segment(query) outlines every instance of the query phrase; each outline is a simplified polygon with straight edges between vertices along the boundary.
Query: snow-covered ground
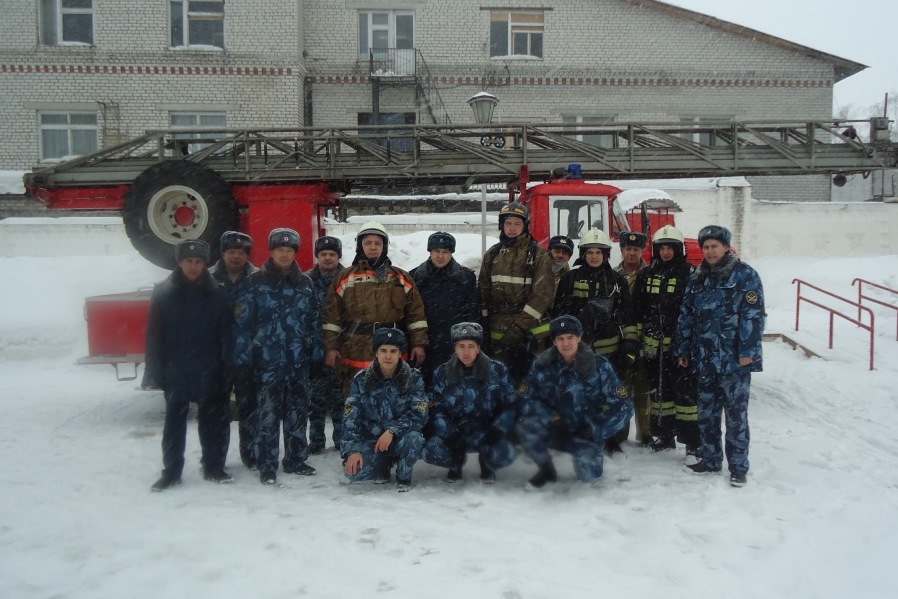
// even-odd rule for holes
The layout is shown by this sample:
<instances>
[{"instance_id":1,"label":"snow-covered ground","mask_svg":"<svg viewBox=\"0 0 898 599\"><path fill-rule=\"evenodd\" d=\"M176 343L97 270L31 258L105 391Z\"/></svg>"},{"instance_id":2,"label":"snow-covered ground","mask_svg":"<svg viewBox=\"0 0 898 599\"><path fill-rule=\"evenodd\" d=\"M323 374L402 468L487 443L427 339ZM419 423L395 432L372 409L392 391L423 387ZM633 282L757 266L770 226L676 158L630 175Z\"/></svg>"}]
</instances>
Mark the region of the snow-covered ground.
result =
<instances>
[{"instance_id":1,"label":"snow-covered ground","mask_svg":"<svg viewBox=\"0 0 898 599\"><path fill-rule=\"evenodd\" d=\"M163 404L160 393L137 390L135 382L117 382L109 366L79 367L73 361L86 353L83 297L146 287L166 274L136 255L72 256L63 247L56 258L0 258L0 456L0 596L9 599L155 597L237 598L330 597L542 597L793 598L895 597L892 559L898 547L898 348L895 312L877 307L876 371L868 372L864 332L837 323L834 350L827 350L827 320L818 309L802 307L802 331L793 332L796 277L852 297L851 279L858 276L898 289L898 256L840 259L783 259L752 262L763 277L768 303L768 332L788 334L826 359L809 358L781 342L765 342L765 371L753 378L751 468L746 488L731 489L725 475L697 476L682 472L683 450L654 455L630 445L625 456L606 461L604 481L594 489L575 482L568 456L556 456L562 481L543 492L527 493L521 488L535 468L522 457L491 486L480 485L475 464L460 485L444 483L445 471L421 464L415 471L415 490L399 495L393 486L344 485L337 452L310 458L319 475L308 478L280 475L281 486L267 487L242 467L234 445L228 463L236 483L221 487L201 480L194 420L188 438L188 462L182 487L156 495L148 489L159 473ZM425 258L426 232L391 238L391 257L408 269ZM480 236L459 234L459 261L472 266L479 264Z\"/></svg>"}]
</instances>

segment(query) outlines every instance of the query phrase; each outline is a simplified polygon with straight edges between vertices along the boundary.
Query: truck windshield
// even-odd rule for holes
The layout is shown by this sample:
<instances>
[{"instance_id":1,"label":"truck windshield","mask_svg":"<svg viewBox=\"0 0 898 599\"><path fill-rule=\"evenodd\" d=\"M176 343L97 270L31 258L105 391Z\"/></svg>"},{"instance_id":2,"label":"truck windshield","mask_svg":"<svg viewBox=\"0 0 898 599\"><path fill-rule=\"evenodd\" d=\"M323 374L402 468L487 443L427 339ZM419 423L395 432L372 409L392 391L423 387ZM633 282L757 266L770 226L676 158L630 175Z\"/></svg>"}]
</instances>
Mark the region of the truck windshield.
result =
<instances>
[{"instance_id":1,"label":"truck windshield","mask_svg":"<svg viewBox=\"0 0 898 599\"><path fill-rule=\"evenodd\" d=\"M607 226L608 200L607 196L582 197L561 197L557 196L551 198L550 224L551 236L564 235L574 239L579 239L584 232L591 228L597 228L609 233Z\"/></svg>"}]
</instances>

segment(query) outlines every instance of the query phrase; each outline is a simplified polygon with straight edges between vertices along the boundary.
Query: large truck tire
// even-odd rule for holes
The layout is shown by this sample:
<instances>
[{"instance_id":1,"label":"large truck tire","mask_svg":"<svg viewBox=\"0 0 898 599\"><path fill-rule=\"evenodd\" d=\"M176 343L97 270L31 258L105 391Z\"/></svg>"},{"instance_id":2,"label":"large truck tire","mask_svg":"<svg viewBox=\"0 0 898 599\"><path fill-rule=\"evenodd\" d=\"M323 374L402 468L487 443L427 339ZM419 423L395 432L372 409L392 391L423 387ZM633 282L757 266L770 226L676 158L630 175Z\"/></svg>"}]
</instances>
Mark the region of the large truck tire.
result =
<instances>
[{"instance_id":1,"label":"large truck tire","mask_svg":"<svg viewBox=\"0 0 898 599\"><path fill-rule=\"evenodd\" d=\"M238 220L236 201L228 183L214 171L200 164L177 160L159 163L147 169L134 180L127 194L123 211L123 220L126 232L133 246L149 261L168 270L174 267L174 246L182 240L199 239L208 242L212 250L213 262L218 253L220 235L230 229L236 229Z\"/></svg>"}]
</instances>

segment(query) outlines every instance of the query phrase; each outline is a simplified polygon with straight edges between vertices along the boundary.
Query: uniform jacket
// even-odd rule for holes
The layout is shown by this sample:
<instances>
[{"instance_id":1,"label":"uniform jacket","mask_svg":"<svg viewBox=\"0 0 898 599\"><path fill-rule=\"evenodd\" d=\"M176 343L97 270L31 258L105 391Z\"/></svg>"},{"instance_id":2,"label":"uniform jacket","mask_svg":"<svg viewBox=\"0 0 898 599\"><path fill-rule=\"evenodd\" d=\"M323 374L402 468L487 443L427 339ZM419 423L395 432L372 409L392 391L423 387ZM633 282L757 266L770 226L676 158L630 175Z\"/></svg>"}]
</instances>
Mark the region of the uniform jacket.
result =
<instances>
[{"instance_id":1,"label":"uniform jacket","mask_svg":"<svg viewBox=\"0 0 898 599\"><path fill-rule=\"evenodd\" d=\"M432 403L431 417L436 435L446 439L460 430L463 434L476 430L485 431L493 427L507 434L514 429L517 413L517 401L516 390L505 365L480 353L471 368L467 368L455 355L436 369L434 375L431 393Z\"/></svg>"},{"instance_id":2,"label":"uniform jacket","mask_svg":"<svg viewBox=\"0 0 898 599\"><path fill-rule=\"evenodd\" d=\"M410 272L422 297L425 308L429 340L429 349L426 361L435 368L447 360L453 353L450 331L453 325L460 322L480 322L481 309L476 277L473 271L461 265L453 259L442 269L436 269L429 259Z\"/></svg>"},{"instance_id":3,"label":"uniform jacket","mask_svg":"<svg viewBox=\"0 0 898 599\"><path fill-rule=\"evenodd\" d=\"M220 260L208 270L220 288L227 292L232 304L236 304L237 299L242 288L248 284L249 276L260 269L247 261L245 265L242 273L236 282L232 282L223 261Z\"/></svg>"},{"instance_id":4,"label":"uniform jacket","mask_svg":"<svg viewBox=\"0 0 898 599\"><path fill-rule=\"evenodd\" d=\"M537 417L546 424L555 416L560 416L569 430L599 443L619 431L633 415L633 407L626 386L622 384L611 364L603 357L595 355L587 345L581 342L578 352L572 364L566 365L555 347L547 349L535 360L525 380L521 409L523 417Z\"/></svg>"},{"instance_id":5,"label":"uniform jacket","mask_svg":"<svg viewBox=\"0 0 898 599\"><path fill-rule=\"evenodd\" d=\"M421 432L428 418L428 402L421 375L402 360L392 378L385 379L376 360L367 368L358 372L353 379L344 408L341 448L342 457L346 457L353 453L362 452L388 428L398 438L410 432Z\"/></svg>"},{"instance_id":6,"label":"uniform jacket","mask_svg":"<svg viewBox=\"0 0 898 599\"><path fill-rule=\"evenodd\" d=\"M319 306L323 308L328 290L334 279L345 267L341 264L338 264L337 268L329 274L323 274L317 264L304 273L312 280Z\"/></svg>"},{"instance_id":7,"label":"uniform jacket","mask_svg":"<svg viewBox=\"0 0 898 599\"><path fill-rule=\"evenodd\" d=\"M320 309L311 279L300 271L297 264L293 263L287 272L283 273L269 260L261 270L250 276L249 283L240 294L235 309L235 344L234 361L237 366L251 366L262 385L288 381L305 381L308 377L310 361L322 361L321 348Z\"/></svg>"},{"instance_id":8,"label":"uniform jacket","mask_svg":"<svg viewBox=\"0 0 898 599\"><path fill-rule=\"evenodd\" d=\"M232 316L227 295L219 289L211 275L206 270L196 283L188 283L180 269L176 268L168 278L154 287L147 324L146 359L143 386L160 388L164 390L179 389L187 390L199 400L224 391L224 371L228 363Z\"/></svg>"},{"instance_id":9,"label":"uniform jacket","mask_svg":"<svg viewBox=\"0 0 898 599\"><path fill-rule=\"evenodd\" d=\"M584 340L592 344L596 350L604 355L609 355L618 349L621 338L634 341L638 338L632 308L628 284L624 276L614 271L607 261L597 268L582 264L565 275L559 284L553 307L553 316L570 315L579 318L584 328Z\"/></svg>"},{"instance_id":10,"label":"uniform jacket","mask_svg":"<svg viewBox=\"0 0 898 599\"><path fill-rule=\"evenodd\" d=\"M765 321L764 295L760 278L756 271L729 252L714 270L704 261L694 273L686 287L674 343L674 356L689 358L700 376L705 373L730 374L741 372L757 372L762 370L762 338ZM748 366L739 366L738 357L751 357L754 362Z\"/></svg>"},{"instance_id":11,"label":"uniform jacket","mask_svg":"<svg viewBox=\"0 0 898 599\"><path fill-rule=\"evenodd\" d=\"M409 273L391 265L388 259L375 271L367 260L363 259L341 271L334 279L328 291L322 316L325 350L338 349L341 353L342 359L349 367L366 368L374 361L372 342L374 325L385 326L395 326L405 331L408 337L410 346L428 346L428 327L423 300L419 291Z\"/></svg>"},{"instance_id":12,"label":"uniform jacket","mask_svg":"<svg viewBox=\"0 0 898 599\"><path fill-rule=\"evenodd\" d=\"M502 234L500 243L491 247L484 256L479 276L479 285L484 322L495 336L498 330L509 330L513 326L519 327L521 332L528 331L538 334L549 331L533 330L548 324L548 313L554 297L555 283L551 257L547 251L536 243L529 234L524 233L510 240ZM532 242L533 267L527 265Z\"/></svg>"},{"instance_id":13,"label":"uniform jacket","mask_svg":"<svg viewBox=\"0 0 898 599\"><path fill-rule=\"evenodd\" d=\"M628 274L622 261L614 270L625 278L628 284L628 288L632 299L635 289L636 280L640 273L648 266L642 258L640 261L640 266L636 273L632 275Z\"/></svg>"},{"instance_id":14,"label":"uniform jacket","mask_svg":"<svg viewBox=\"0 0 898 599\"><path fill-rule=\"evenodd\" d=\"M663 340L664 351L667 352L677 328L681 305L686 287L695 268L682 257L678 256L667 262L655 258L649 267L641 271L637 279L634 302L637 325L643 344L646 355L653 356L658 354L658 340Z\"/></svg>"}]
</instances>

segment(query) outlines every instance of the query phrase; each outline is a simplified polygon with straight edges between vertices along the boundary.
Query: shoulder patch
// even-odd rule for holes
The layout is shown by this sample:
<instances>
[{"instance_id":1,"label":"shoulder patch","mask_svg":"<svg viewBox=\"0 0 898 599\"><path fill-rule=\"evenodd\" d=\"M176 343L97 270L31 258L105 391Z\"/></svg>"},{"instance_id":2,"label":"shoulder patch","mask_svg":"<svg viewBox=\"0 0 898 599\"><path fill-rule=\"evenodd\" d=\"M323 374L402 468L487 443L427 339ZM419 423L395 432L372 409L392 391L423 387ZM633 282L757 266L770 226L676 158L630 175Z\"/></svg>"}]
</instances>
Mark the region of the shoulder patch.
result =
<instances>
[{"instance_id":1,"label":"shoulder patch","mask_svg":"<svg viewBox=\"0 0 898 599\"><path fill-rule=\"evenodd\" d=\"M745 299L747 303L753 305L757 303L759 299L758 294L754 291L750 291L746 293Z\"/></svg>"},{"instance_id":2,"label":"shoulder patch","mask_svg":"<svg viewBox=\"0 0 898 599\"><path fill-rule=\"evenodd\" d=\"M244 306L240 303L236 303L234 307L234 314L235 318L239 318L245 310Z\"/></svg>"},{"instance_id":3,"label":"shoulder patch","mask_svg":"<svg viewBox=\"0 0 898 599\"><path fill-rule=\"evenodd\" d=\"M352 405L347 404L344 406L343 413L344 417L350 415L353 409Z\"/></svg>"},{"instance_id":4,"label":"shoulder patch","mask_svg":"<svg viewBox=\"0 0 898 599\"><path fill-rule=\"evenodd\" d=\"M620 398L624 398L628 397L629 393L627 388L625 385L621 384L616 387L616 395Z\"/></svg>"},{"instance_id":5,"label":"shoulder patch","mask_svg":"<svg viewBox=\"0 0 898 599\"><path fill-rule=\"evenodd\" d=\"M529 388L527 384L523 382L521 382L517 390L518 394L523 394L527 392Z\"/></svg>"},{"instance_id":6,"label":"shoulder patch","mask_svg":"<svg viewBox=\"0 0 898 599\"><path fill-rule=\"evenodd\" d=\"M427 411L428 407L428 402L424 401L422 401L418 403L417 407L419 411L423 413Z\"/></svg>"}]
</instances>

